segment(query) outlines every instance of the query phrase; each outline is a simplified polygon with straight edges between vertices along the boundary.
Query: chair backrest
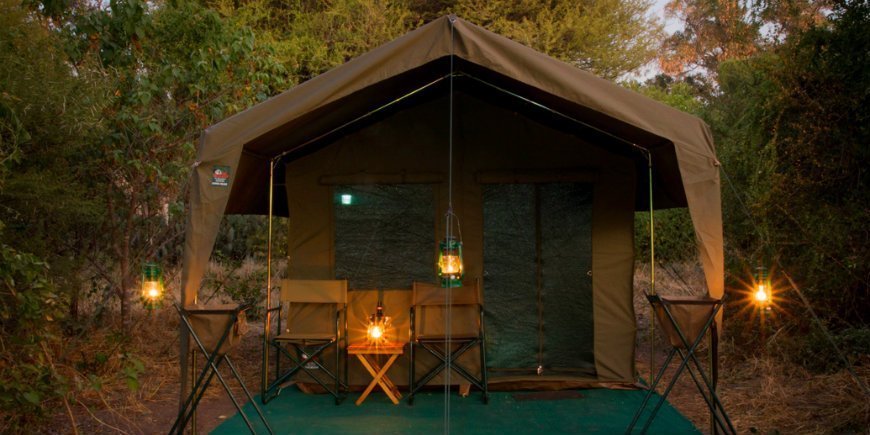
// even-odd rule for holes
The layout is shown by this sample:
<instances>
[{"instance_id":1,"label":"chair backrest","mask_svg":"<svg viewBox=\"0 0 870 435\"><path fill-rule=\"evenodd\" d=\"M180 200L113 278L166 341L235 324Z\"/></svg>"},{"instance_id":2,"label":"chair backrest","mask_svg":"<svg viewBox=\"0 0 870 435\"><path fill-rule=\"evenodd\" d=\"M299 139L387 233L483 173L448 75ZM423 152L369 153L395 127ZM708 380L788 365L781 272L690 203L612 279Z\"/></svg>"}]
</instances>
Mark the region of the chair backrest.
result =
<instances>
[{"instance_id":1,"label":"chair backrest","mask_svg":"<svg viewBox=\"0 0 870 435\"><path fill-rule=\"evenodd\" d=\"M482 305L482 299L480 292L479 280L475 280L470 283L463 283L463 286L449 289L449 290L438 285L429 283L413 282L412 306L445 306L449 303L455 306L470 305ZM450 298L448 301L448 292Z\"/></svg>"},{"instance_id":2,"label":"chair backrest","mask_svg":"<svg viewBox=\"0 0 870 435\"><path fill-rule=\"evenodd\" d=\"M281 282L281 288L280 301L283 303L314 303L337 304L347 304L347 280L301 280L283 279Z\"/></svg>"},{"instance_id":3,"label":"chair backrest","mask_svg":"<svg viewBox=\"0 0 870 435\"><path fill-rule=\"evenodd\" d=\"M283 307L281 314L284 320L282 327L283 331L293 331L298 333L329 332L335 332L335 317L337 310L346 305L348 299L347 280L302 280L282 279L281 284L280 301Z\"/></svg>"},{"instance_id":4,"label":"chair backrest","mask_svg":"<svg viewBox=\"0 0 870 435\"><path fill-rule=\"evenodd\" d=\"M448 302L451 304L451 335L479 335L480 331L479 312L482 302L480 279L464 283L463 286L449 289L443 288L435 284L417 282L413 283L411 303L415 311L415 327L417 336L436 336L445 334L445 320ZM448 292L450 297L448 301Z\"/></svg>"}]
</instances>

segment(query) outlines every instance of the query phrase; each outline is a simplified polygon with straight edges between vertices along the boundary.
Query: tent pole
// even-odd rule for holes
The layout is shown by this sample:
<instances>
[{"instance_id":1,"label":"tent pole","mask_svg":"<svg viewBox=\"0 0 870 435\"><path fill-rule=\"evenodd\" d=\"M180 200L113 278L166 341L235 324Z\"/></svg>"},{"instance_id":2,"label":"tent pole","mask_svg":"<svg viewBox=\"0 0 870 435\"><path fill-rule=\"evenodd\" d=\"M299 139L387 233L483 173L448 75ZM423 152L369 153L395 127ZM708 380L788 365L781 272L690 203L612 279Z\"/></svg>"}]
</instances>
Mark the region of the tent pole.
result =
<instances>
[{"instance_id":1,"label":"tent pole","mask_svg":"<svg viewBox=\"0 0 870 435\"><path fill-rule=\"evenodd\" d=\"M650 295L656 295L655 282L655 254L654 221L653 192L653 180L651 151L647 150L648 170L648 181L649 222L650 246ZM651 304L650 307L650 377L649 381L651 386L653 381L653 374L655 370L655 311Z\"/></svg>"},{"instance_id":2,"label":"tent pole","mask_svg":"<svg viewBox=\"0 0 870 435\"><path fill-rule=\"evenodd\" d=\"M267 255L267 275L266 302L265 323L263 337L263 357L261 375L261 394L265 394L267 385L268 375L269 337L271 329L271 300L272 278L272 245L273 223L274 191L274 173L276 162L274 159L269 161L269 179L268 222Z\"/></svg>"}]
</instances>

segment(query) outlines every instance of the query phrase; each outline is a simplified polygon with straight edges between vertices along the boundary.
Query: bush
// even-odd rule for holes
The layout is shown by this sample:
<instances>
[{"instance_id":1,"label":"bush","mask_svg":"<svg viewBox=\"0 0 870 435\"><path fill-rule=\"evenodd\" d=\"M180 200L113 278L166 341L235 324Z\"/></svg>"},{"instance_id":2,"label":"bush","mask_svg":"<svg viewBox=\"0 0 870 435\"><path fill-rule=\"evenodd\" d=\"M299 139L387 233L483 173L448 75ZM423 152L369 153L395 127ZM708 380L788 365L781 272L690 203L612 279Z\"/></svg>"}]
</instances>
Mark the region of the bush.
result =
<instances>
[{"instance_id":1,"label":"bush","mask_svg":"<svg viewBox=\"0 0 870 435\"><path fill-rule=\"evenodd\" d=\"M265 264L250 258L241 261L227 260L220 262L213 262L208 269L204 278L204 288L213 290L206 299L206 303L215 298L232 301L238 303L249 303L254 305L245 313L249 319L258 319L264 314L263 309L265 304L266 270Z\"/></svg>"},{"instance_id":2,"label":"bush","mask_svg":"<svg viewBox=\"0 0 870 435\"><path fill-rule=\"evenodd\" d=\"M68 390L68 381L54 368L50 347L60 341L57 324L62 317L64 304L48 276L48 265L33 255L19 252L9 246L0 244L0 432L17 432L46 415L52 409L44 405L46 401L65 396Z\"/></svg>"}]
</instances>

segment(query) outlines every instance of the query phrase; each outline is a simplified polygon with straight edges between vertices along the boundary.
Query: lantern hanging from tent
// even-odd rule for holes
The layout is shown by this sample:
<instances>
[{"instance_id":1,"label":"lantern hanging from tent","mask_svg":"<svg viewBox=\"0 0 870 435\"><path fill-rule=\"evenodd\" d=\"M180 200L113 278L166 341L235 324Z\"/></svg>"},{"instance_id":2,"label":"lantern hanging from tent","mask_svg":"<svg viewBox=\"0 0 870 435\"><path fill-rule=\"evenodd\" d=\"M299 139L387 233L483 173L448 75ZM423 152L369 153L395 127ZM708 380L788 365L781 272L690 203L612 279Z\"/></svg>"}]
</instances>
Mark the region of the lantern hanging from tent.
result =
<instances>
[{"instance_id":1,"label":"lantern hanging from tent","mask_svg":"<svg viewBox=\"0 0 870 435\"><path fill-rule=\"evenodd\" d=\"M462 242L452 237L448 237L440 243L439 247L438 268L438 275L441 280L441 287L458 287L462 285L463 269Z\"/></svg>"},{"instance_id":2,"label":"lantern hanging from tent","mask_svg":"<svg viewBox=\"0 0 870 435\"><path fill-rule=\"evenodd\" d=\"M377 305L376 312L370 316L369 322L366 335L368 343L371 345L379 345L388 342L388 337L387 332L391 322L391 317L384 315L383 304L380 300Z\"/></svg>"},{"instance_id":3,"label":"lantern hanging from tent","mask_svg":"<svg viewBox=\"0 0 870 435\"><path fill-rule=\"evenodd\" d=\"M143 265L142 279L141 298L148 308L153 308L162 299L164 292L164 286L162 270L158 264L152 262L148 262Z\"/></svg>"},{"instance_id":4,"label":"lantern hanging from tent","mask_svg":"<svg viewBox=\"0 0 870 435\"><path fill-rule=\"evenodd\" d=\"M761 266L756 269L755 286L753 298L754 298L755 302L761 306L765 307L769 305L771 301L772 295L771 293L772 289L771 281L766 268Z\"/></svg>"}]
</instances>

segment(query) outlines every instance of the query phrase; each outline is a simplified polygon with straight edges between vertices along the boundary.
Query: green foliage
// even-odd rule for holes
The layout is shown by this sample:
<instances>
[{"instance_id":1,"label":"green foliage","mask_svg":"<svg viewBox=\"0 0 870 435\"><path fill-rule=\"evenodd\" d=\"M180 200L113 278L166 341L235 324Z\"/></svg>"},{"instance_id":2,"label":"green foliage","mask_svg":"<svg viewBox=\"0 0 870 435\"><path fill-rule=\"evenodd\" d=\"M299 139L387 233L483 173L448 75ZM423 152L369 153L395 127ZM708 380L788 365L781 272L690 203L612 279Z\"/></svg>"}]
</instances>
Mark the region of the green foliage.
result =
<instances>
[{"instance_id":1,"label":"green foliage","mask_svg":"<svg viewBox=\"0 0 870 435\"><path fill-rule=\"evenodd\" d=\"M48 265L33 255L22 253L4 244L0 244L0 426L5 431L18 431L45 415L49 409L44 406L44 401L64 396L68 390L67 380L55 370L49 348L59 343L57 320L63 316L64 301L48 277Z\"/></svg>"},{"instance_id":2,"label":"green foliage","mask_svg":"<svg viewBox=\"0 0 870 435\"><path fill-rule=\"evenodd\" d=\"M772 343L771 349L793 362L815 372L826 373L832 373L844 369L845 365L837 356L829 340L819 328L814 327L801 334L792 334L786 335ZM843 354L853 364L860 363L861 359L866 357L870 344L870 328L848 328L837 332L832 338L834 342Z\"/></svg>"},{"instance_id":3,"label":"green foliage","mask_svg":"<svg viewBox=\"0 0 870 435\"><path fill-rule=\"evenodd\" d=\"M239 263L249 257L259 261L265 261L268 247L268 218L263 216L251 216L231 215L225 217L222 222L219 231L213 254L214 258L231 260ZM272 255L274 259L287 258L287 247L285 242L288 236L288 222L286 218L273 217L273 251Z\"/></svg>"},{"instance_id":4,"label":"green foliage","mask_svg":"<svg viewBox=\"0 0 870 435\"><path fill-rule=\"evenodd\" d=\"M240 261L225 259L214 263L207 271L203 280L203 288L210 290L210 295L205 298L206 303L214 298L227 300L238 303L249 303L254 305L246 312L249 319L259 319L264 313L267 270L263 263L248 258Z\"/></svg>"},{"instance_id":5,"label":"green foliage","mask_svg":"<svg viewBox=\"0 0 870 435\"><path fill-rule=\"evenodd\" d=\"M838 329L851 325L867 325L866 308L869 304L867 282L870 270L865 259L870 257L870 234L865 230L869 212L868 175L864 167L870 156L866 145L870 140L870 102L866 90L870 84L870 55L865 48L869 45L870 7L864 2L847 2L838 7L828 21L790 38L774 53L724 64L720 69L722 95L713 114L718 136L726 146L720 147L720 158L739 196L726 190L726 221L730 236L729 247L734 257L760 263L778 258L811 298L817 310ZM744 202L751 216L746 218L740 201Z\"/></svg>"},{"instance_id":6,"label":"green foliage","mask_svg":"<svg viewBox=\"0 0 870 435\"><path fill-rule=\"evenodd\" d=\"M657 263L681 262L695 260L697 256L697 248L694 228L687 208L658 210L654 212L655 255ZM704 102L699 96L698 89L685 81L676 82L666 76L658 76L643 84L635 82L625 84L628 88L682 111L698 116L702 114L706 108ZM650 243L649 211L635 213L635 252L637 261L648 262L650 258Z\"/></svg>"},{"instance_id":7,"label":"green foliage","mask_svg":"<svg viewBox=\"0 0 870 435\"><path fill-rule=\"evenodd\" d=\"M615 79L633 71L653 60L663 35L661 24L647 15L652 2L645 0L596 0L579 2L571 0L523 0L457 0L446 4L441 13L452 12L465 19L556 58L572 64L608 79Z\"/></svg>"},{"instance_id":8,"label":"green foliage","mask_svg":"<svg viewBox=\"0 0 870 435\"><path fill-rule=\"evenodd\" d=\"M657 263L663 263L693 261L697 259L697 247L693 225L687 208L659 210L654 212L655 255ZM649 212L636 212L635 217L635 245L636 261L650 262Z\"/></svg>"}]
</instances>

